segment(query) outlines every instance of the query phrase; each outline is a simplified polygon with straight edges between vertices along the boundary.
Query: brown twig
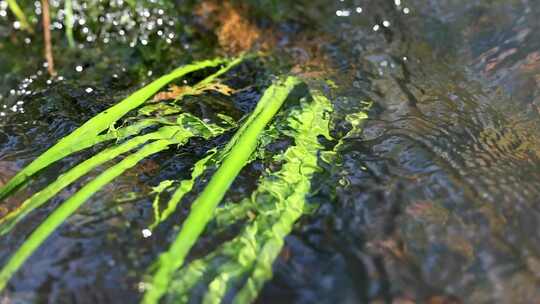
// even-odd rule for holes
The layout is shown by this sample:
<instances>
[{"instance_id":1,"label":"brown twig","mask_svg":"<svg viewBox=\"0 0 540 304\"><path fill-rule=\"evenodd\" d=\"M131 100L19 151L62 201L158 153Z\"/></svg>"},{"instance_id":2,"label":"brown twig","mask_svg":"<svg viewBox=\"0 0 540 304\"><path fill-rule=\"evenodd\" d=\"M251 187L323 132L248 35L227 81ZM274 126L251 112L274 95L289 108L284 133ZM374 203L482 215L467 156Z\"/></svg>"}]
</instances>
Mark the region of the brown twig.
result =
<instances>
[{"instance_id":1,"label":"brown twig","mask_svg":"<svg viewBox=\"0 0 540 304\"><path fill-rule=\"evenodd\" d=\"M48 71L51 76L56 76L57 74L54 68L54 62L53 57L51 40L50 23L50 11L49 4L48 0L42 0L42 5L43 19L42 17L43 25L43 29L45 49L45 57L47 61L47 67Z\"/></svg>"}]
</instances>

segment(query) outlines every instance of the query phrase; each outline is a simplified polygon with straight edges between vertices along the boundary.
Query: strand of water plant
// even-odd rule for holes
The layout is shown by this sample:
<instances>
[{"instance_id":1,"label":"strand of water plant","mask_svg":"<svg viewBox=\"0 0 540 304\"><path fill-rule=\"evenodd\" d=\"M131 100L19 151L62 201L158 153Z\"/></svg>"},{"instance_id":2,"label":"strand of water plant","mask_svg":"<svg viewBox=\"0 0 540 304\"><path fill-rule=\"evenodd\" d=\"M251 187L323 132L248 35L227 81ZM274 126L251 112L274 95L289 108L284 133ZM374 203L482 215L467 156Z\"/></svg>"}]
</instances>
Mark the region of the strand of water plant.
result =
<instances>
[{"instance_id":1,"label":"strand of water plant","mask_svg":"<svg viewBox=\"0 0 540 304\"><path fill-rule=\"evenodd\" d=\"M17 0L7 0L8 5L10 9L15 16L18 20L22 29L27 31L33 34L33 30L25 14L21 8L16 1Z\"/></svg>"},{"instance_id":2,"label":"strand of water plant","mask_svg":"<svg viewBox=\"0 0 540 304\"><path fill-rule=\"evenodd\" d=\"M115 129L111 127L109 131L105 134L94 137L83 139L73 148L72 152L76 152L99 144L107 141L114 140L120 141L126 138L137 134L141 131L147 128L154 126L158 124L168 124L165 120L161 119L155 119L151 118L141 120L131 125L126 126L119 129Z\"/></svg>"},{"instance_id":3,"label":"strand of water plant","mask_svg":"<svg viewBox=\"0 0 540 304\"><path fill-rule=\"evenodd\" d=\"M213 82L219 77L227 72L233 67L241 63L242 61L253 58L257 56L256 54L242 54L236 58L224 63L226 63L226 66L225 66L216 72L202 80L195 85L195 88L199 88L209 84Z\"/></svg>"},{"instance_id":4,"label":"strand of water plant","mask_svg":"<svg viewBox=\"0 0 540 304\"><path fill-rule=\"evenodd\" d=\"M18 207L7 214L0 219L0 235L6 234L23 218L34 209L39 207L63 189L71 184L81 177L100 165L115 158L120 155L130 151L143 144L149 141L166 138L171 132L171 130L182 131L184 127L174 126L166 126L155 132L133 138L117 146L111 147L97 154L74 167L62 175L58 177L56 181L48 185L48 186L25 201ZM201 128L204 131L193 135L209 138L212 134L210 129L205 130ZM189 114L184 114L179 117L179 121L188 116L195 118ZM197 119L202 127L207 124Z\"/></svg>"},{"instance_id":5,"label":"strand of water plant","mask_svg":"<svg viewBox=\"0 0 540 304\"><path fill-rule=\"evenodd\" d=\"M307 108L303 114L293 112L290 116L289 124L297 134L287 134L295 139L297 145L287 152L284 158L289 159L280 172L262 180L251 199L246 199L241 202L220 207L220 213L216 214L215 221L222 220L222 225L231 224L247 215L240 211L254 209L258 214L256 219L242 235L222 245L237 249L236 258L228 262L221 261L222 265L233 265L221 267L216 271L219 275L209 284L209 288L203 299L209 303L219 303L222 299L227 290L231 288L231 283L248 270L242 265L250 265L249 261L258 263L250 276L246 284L237 295L235 299L235 303L248 303L252 302L265 282L271 277L271 267L283 245L282 241L292 228L295 221L302 213L300 208L292 208L283 204L283 202L292 201L300 202L306 198L301 193L308 193L310 186L304 182L309 180L310 170L315 168L308 163L304 163L305 170L295 169L291 163L296 163L304 157L311 155L312 159L322 152L301 148L318 145L316 137L306 137L308 132L328 136L328 118L325 112L331 110L328 100L321 95L314 93L315 100L311 107ZM199 270L207 273L212 270L208 266L216 256L230 255L219 249L205 257L191 262L190 266L204 261L206 268ZM363 111L347 117L356 133L367 116ZM178 279L190 281L192 285L205 274L197 272L195 277L192 273L183 273ZM256 199L260 194L266 192L270 193L280 204L270 207L272 203L267 200ZM308 176L300 183L294 183L294 178L289 174L284 174L287 170L289 173L300 172ZM185 287L172 284L171 292L176 295L190 293ZM241 247L256 251L251 254L241 253ZM296 193L284 192L279 194L279 188L286 192L293 188ZM189 298L183 297L181 303L187 303ZM256 242L251 237L257 232ZM288 177L276 179L281 175ZM303 127L299 127L297 123L302 123ZM244 240L244 245L240 244L240 240ZM243 260L242 264L234 262Z\"/></svg>"},{"instance_id":6,"label":"strand of water plant","mask_svg":"<svg viewBox=\"0 0 540 304\"><path fill-rule=\"evenodd\" d=\"M173 180L165 180L160 182L157 186L153 187L152 188L152 192L150 193L155 195L152 205L154 212L154 218L159 220L160 216L160 198L162 193L169 190L173 185L175 181Z\"/></svg>"},{"instance_id":7,"label":"strand of water plant","mask_svg":"<svg viewBox=\"0 0 540 304\"><path fill-rule=\"evenodd\" d=\"M273 234L271 238L265 242L260 252L258 252L255 267L244 286L233 299L233 303L241 304L252 303L256 298L263 286L272 276L272 265L283 248L285 237L289 235L292 230L294 223L299 219L303 212L303 206L305 203L305 196L309 193L310 185L308 181L304 183L296 184L296 192L287 199L291 202L286 210L281 215L277 223L270 227Z\"/></svg>"},{"instance_id":8,"label":"strand of water plant","mask_svg":"<svg viewBox=\"0 0 540 304\"><path fill-rule=\"evenodd\" d=\"M156 132L134 138L121 145L109 148L96 155L76 166L64 174L58 177L55 181L39 192L36 193L24 202L18 207L0 219L0 235L6 234L21 220L34 209L39 207L63 189L71 184L81 177L100 165L115 158L120 155L134 149L148 141L163 138L163 132Z\"/></svg>"},{"instance_id":9,"label":"strand of water plant","mask_svg":"<svg viewBox=\"0 0 540 304\"><path fill-rule=\"evenodd\" d=\"M218 59L202 61L187 65L176 69L172 72L161 77L139 90L117 104L102 112L92 118L46 151L22 170L15 175L7 184L0 188L0 200L4 198L8 195L16 188L25 183L33 175L37 172L55 162L71 154L81 150L80 145L81 141L87 142L91 138L95 137L134 108L137 108L169 82L195 71L224 64L226 65L207 78L213 80L216 74L221 75L229 70L240 62L244 58L238 58L231 61L224 59Z\"/></svg>"},{"instance_id":10,"label":"strand of water plant","mask_svg":"<svg viewBox=\"0 0 540 304\"><path fill-rule=\"evenodd\" d=\"M75 45L73 30L74 21L73 14L73 9L72 0L65 0L64 10L65 14L65 20L66 34L69 46L74 49Z\"/></svg>"},{"instance_id":11,"label":"strand of water plant","mask_svg":"<svg viewBox=\"0 0 540 304\"><path fill-rule=\"evenodd\" d=\"M169 287L167 291L176 291L173 293L169 292L164 300L165 303L174 302L179 304L188 303L189 299L189 293L191 289L195 286L204 275L211 266L207 262L211 262L215 255L209 255L204 258L198 259L192 262L183 269L179 271L178 279L173 278Z\"/></svg>"},{"instance_id":12,"label":"strand of water plant","mask_svg":"<svg viewBox=\"0 0 540 304\"><path fill-rule=\"evenodd\" d=\"M224 157L224 156L228 154L228 150L227 149L223 149L220 154ZM234 242L230 242L232 243L228 243L222 248L228 248L232 246L234 246ZM194 282L194 278L189 278L188 282L189 281ZM186 276L187 277L191 276L189 270ZM234 137L232 141L231 139L231 142L236 142L236 140ZM188 267L188 269L191 269L192 265L191 263ZM194 265L201 262L201 260L198 260ZM265 103L260 102L259 104L263 105ZM254 113L258 113L260 112L254 111ZM227 249L223 249L223 251L227 251ZM228 251L232 251L234 250L228 249ZM175 285L175 288L172 289L176 290L177 289ZM182 299L186 299L183 295ZM241 134L241 131L236 134ZM184 287L188 287L184 284L183 285ZM183 303L185 301L179 301ZM182 294L182 292L179 293Z\"/></svg>"},{"instance_id":13,"label":"strand of water plant","mask_svg":"<svg viewBox=\"0 0 540 304\"><path fill-rule=\"evenodd\" d=\"M178 187L171 197L167 204L166 208L160 215L159 206L159 201L155 200L153 205L154 207L154 213L156 214L154 222L147 228L152 231L158 225L166 220L176 209L181 200L186 194L192 190L196 179L202 175L209 166L218 166L228 154L233 145L231 143L235 142L244 129L240 129L223 149L218 152L216 149L211 150L208 156L196 162L190 179L180 181L180 183ZM265 145L271 142L272 136L265 134L261 138L266 140L266 142L261 142L258 150L264 150ZM257 158L261 157L261 153L253 153L252 155L245 165L250 163ZM251 118L259 114L254 112ZM269 129L274 130L275 126L272 125Z\"/></svg>"},{"instance_id":14,"label":"strand of water plant","mask_svg":"<svg viewBox=\"0 0 540 304\"><path fill-rule=\"evenodd\" d=\"M207 139L223 129L217 126L211 125L189 114L178 116L177 123L178 126L171 126L160 129L164 139L156 141L143 147L140 151L129 156L118 164L103 173L80 190L73 196L50 215L50 217L55 218L56 225L59 225L92 195L123 172L134 165L133 160L139 161L143 158L149 155L149 151L155 151L151 154L154 154L165 149L170 145L177 144L184 144L191 136L200 136ZM0 288L4 285L12 274L19 268L27 257L44 241L48 234L39 233L37 234L33 233L31 237L27 240L4 267L0 273ZM53 231L47 224L48 217L45 222L38 227L37 232L40 228L49 233ZM56 212L61 208L71 210L71 213L62 213L65 217L61 219Z\"/></svg>"},{"instance_id":15,"label":"strand of water plant","mask_svg":"<svg viewBox=\"0 0 540 304\"><path fill-rule=\"evenodd\" d=\"M204 301L211 303L219 303L219 300L225 295L227 287L239 281L242 275L248 272L254 264L261 244L256 241L257 229L257 223L246 227L242 234L223 244L218 248L206 256L190 262L190 263L176 273L167 291L167 299L173 299L165 303L173 302L182 304L191 302L189 296L192 288L201 281L203 277L214 276L209 285L208 291L204 296Z\"/></svg>"},{"instance_id":16,"label":"strand of water plant","mask_svg":"<svg viewBox=\"0 0 540 304\"><path fill-rule=\"evenodd\" d=\"M243 287L233 299L233 303L250 303L255 299L263 285L272 275L272 266L283 246L285 237L290 233L294 224L303 213L306 199L311 187L310 181L314 173L319 169L317 165L317 154L322 148L318 141L318 136L322 135L329 138L329 124L327 112L331 111L331 106L328 100L321 95L313 93L314 100L310 105L303 104L304 110L300 113L291 113L288 124L291 128L296 145L287 150L283 157L286 161L281 170L261 183L256 192L271 194L261 196L259 204L267 205L273 201L276 205L273 211L260 214L253 224L258 226L256 239L260 249L253 256L255 266Z\"/></svg>"},{"instance_id":17,"label":"strand of water plant","mask_svg":"<svg viewBox=\"0 0 540 304\"><path fill-rule=\"evenodd\" d=\"M178 235L168 251L159 256L158 268L143 298L143 303L148 304L157 303L165 292L170 281L172 274L183 265L185 257L200 235L211 218L216 207L223 197L230 185L255 149L259 135L281 107L283 103L291 91L300 81L294 77L288 77L287 79L272 85L265 91L255 110L238 132L241 134L237 138L233 138L234 143L229 153L208 184L193 204L191 210Z\"/></svg>"},{"instance_id":18,"label":"strand of water plant","mask_svg":"<svg viewBox=\"0 0 540 304\"><path fill-rule=\"evenodd\" d=\"M246 227L241 235L221 246L218 256L224 256L228 257L228 262L222 263L216 271L217 275L208 285L208 289L203 298L203 303L208 304L220 303L229 288L239 282L243 275L252 268L256 260L258 251L259 251L257 240L258 225L254 224Z\"/></svg>"},{"instance_id":19,"label":"strand of water plant","mask_svg":"<svg viewBox=\"0 0 540 304\"><path fill-rule=\"evenodd\" d=\"M245 272L245 270L250 268L252 265L252 263L248 263L247 265L239 265L236 261L232 261L221 265L217 270L218 275L214 279L213 281L209 283L207 293L204 295L202 303L205 304L219 304L222 300L231 284L233 284L237 282Z\"/></svg>"},{"instance_id":20,"label":"strand of water plant","mask_svg":"<svg viewBox=\"0 0 540 304\"><path fill-rule=\"evenodd\" d=\"M194 184L196 179L204 172L210 159L215 156L216 150L211 150L209 154L202 159L196 162L192 171L191 178L186 180L182 180L177 188L169 200L165 209L160 213L158 204L154 204L155 215L155 219L153 223L147 228L152 230L156 227L162 222L166 220L176 209L178 204L185 195L192 190Z\"/></svg>"},{"instance_id":21,"label":"strand of water plant","mask_svg":"<svg viewBox=\"0 0 540 304\"><path fill-rule=\"evenodd\" d=\"M180 304L189 303L190 299L189 297L191 289L205 276L206 276L211 272L218 275L225 270L222 266L224 266L228 270L233 262L226 262L227 265L223 264L219 257L224 256L227 258L230 256L235 256L238 251L239 243L241 242L245 243L246 239L238 236L232 240L223 244L217 249L202 258L192 261L182 269L175 273L168 290L164 303L175 302ZM238 269L245 269L244 265L240 260L240 264L237 264Z\"/></svg>"},{"instance_id":22,"label":"strand of water plant","mask_svg":"<svg viewBox=\"0 0 540 304\"><path fill-rule=\"evenodd\" d=\"M170 129L169 132L175 132L168 134L171 139L163 139L155 141L145 146L137 152L130 155L117 164L103 172L97 177L91 181L51 213L38 227L12 256L0 271L0 291L2 291L10 278L22 265L35 250L47 239L49 235L94 194L104 186L109 183L128 169L134 166L140 161L149 156L157 153L166 149L171 145L184 143L192 134L189 132Z\"/></svg>"},{"instance_id":23,"label":"strand of water plant","mask_svg":"<svg viewBox=\"0 0 540 304\"><path fill-rule=\"evenodd\" d=\"M195 163L190 179L180 181L179 185L167 203L166 208L162 211L160 211L159 200L159 195L157 195L153 203L154 215L154 222L147 228L151 231L161 223L165 221L173 213L184 196L191 191L196 181L205 171L209 165L218 165L222 160L216 157L217 149L211 149L206 156Z\"/></svg>"},{"instance_id":24,"label":"strand of water plant","mask_svg":"<svg viewBox=\"0 0 540 304\"><path fill-rule=\"evenodd\" d=\"M235 203L230 202L216 209L215 216L214 214L216 224L221 227L226 226L247 217L249 211L256 209L256 204L254 204L252 199L246 198L239 202Z\"/></svg>"},{"instance_id":25,"label":"strand of water plant","mask_svg":"<svg viewBox=\"0 0 540 304\"><path fill-rule=\"evenodd\" d=\"M30 212L41 205L57 193L74 181L69 179L76 177L75 179L87 173L88 171L104 162L109 160L117 156L112 156L118 151L120 155L125 148L131 146L135 143L156 134L155 133L142 137L138 137L130 141L125 143L121 146L112 148L99 153L78 166L73 168L64 175L60 176L54 183L47 186L46 188L32 196L15 209L0 218L0 235L5 234L11 230L17 222ZM159 120L153 119L145 119L134 124L117 130L111 131L106 134L88 140L80 144L83 146L89 146L101 142L114 139L121 140L138 133L143 129L157 124ZM103 159L106 154L108 159Z\"/></svg>"}]
</instances>

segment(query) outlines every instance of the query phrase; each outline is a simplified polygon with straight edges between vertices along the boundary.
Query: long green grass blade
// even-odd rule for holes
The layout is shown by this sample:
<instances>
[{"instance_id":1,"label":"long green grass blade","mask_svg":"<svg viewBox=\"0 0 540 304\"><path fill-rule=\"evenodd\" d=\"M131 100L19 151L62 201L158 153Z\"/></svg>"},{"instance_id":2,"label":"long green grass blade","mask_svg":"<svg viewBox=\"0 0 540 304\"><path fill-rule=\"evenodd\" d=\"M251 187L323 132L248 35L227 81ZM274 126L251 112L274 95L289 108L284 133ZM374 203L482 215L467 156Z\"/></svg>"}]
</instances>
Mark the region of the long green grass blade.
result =
<instances>
[{"instance_id":1,"label":"long green grass blade","mask_svg":"<svg viewBox=\"0 0 540 304\"><path fill-rule=\"evenodd\" d=\"M17 0L7 0L8 5L10 9L20 23L22 29L27 31L33 34L33 30L28 21L25 14L21 8L16 1Z\"/></svg>"},{"instance_id":2,"label":"long green grass blade","mask_svg":"<svg viewBox=\"0 0 540 304\"><path fill-rule=\"evenodd\" d=\"M181 130L181 127L174 127L166 126L155 132L133 138L120 145L109 148L103 151L74 167L70 170L56 179L56 181L50 184L43 190L34 194L34 195L25 201L18 207L0 219L0 236L7 233L23 218L34 209L39 207L63 189L71 184L81 177L100 165L136 148L141 145L149 141L166 138L170 133L171 129Z\"/></svg>"},{"instance_id":3,"label":"long green grass blade","mask_svg":"<svg viewBox=\"0 0 540 304\"><path fill-rule=\"evenodd\" d=\"M242 57L230 61L223 59L207 60L191 64L178 68L172 72L159 78L131 95L117 104L98 114L50 148L22 170L10 180L7 184L0 188L0 200L3 199L15 189L23 184L33 175L37 172L55 162L73 153L88 147L101 132L105 130L130 111L136 108L142 104L164 86L170 82L185 75L195 71L224 64L226 65L207 78L212 80L219 75L224 73L242 61Z\"/></svg>"},{"instance_id":4,"label":"long green grass blade","mask_svg":"<svg viewBox=\"0 0 540 304\"><path fill-rule=\"evenodd\" d=\"M148 304L157 303L165 292L174 272L182 266L186 256L212 217L214 210L222 199L232 182L248 160L255 149L260 134L278 111L291 91L300 81L294 77L289 77L284 81L273 85L266 90L255 110L238 132L234 139L229 153L199 197L193 203L189 216L185 221L180 232L168 251L162 254L158 261L158 268L143 298L143 303Z\"/></svg>"},{"instance_id":5,"label":"long green grass blade","mask_svg":"<svg viewBox=\"0 0 540 304\"><path fill-rule=\"evenodd\" d=\"M119 163L102 173L95 179L90 182L65 202L58 207L29 237L10 259L0 272L0 291L4 289L8 281L12 276L38 247L46 240L53 231L57 228L87 200L104 186L109 183L128 169L134 166L140 161L149 156L157 153L166 149L176 142L169 140L162 139L151 143L145 146L139 151L127 157Z\"/></svg>"},{"instance_id":6,"label":"long green grass blade","mask_svg":"<svg viewBox=\"0 0 540 304\"><path fill-rule=\"evenodd\" d=\"M66 156L71 154L85 149L107 141L115 140L119 141L131 136L135 135L147 128L161 124L171 124L161 119L149 118L135 122L131 125L117 129L110 129L106 134L100 135L93 137L81 139L77 144L77 146L72 147Z\"/></svg>"},{"instance_id":7,"label":"long green grass blade","mask_svg":"<svg viewBox=\"0 0 540 304\"><path fill-rule=\"evenodd\" d=\"M251 264L241 266L235 261L222 264L217 270L218 275L214 279L208 286L208 290L203 299L203 304L217 304L221 303L230 285L238 281L245 272L245 269L249 268Z\"/></svg>"},{"instance_id":8,"label":"long green grass blade","mask_svg":"<svg viewBox=\"0 0 540 304\"><path fill-rule=\"evenodd\" d=\"M69 46L74 49L75 45L75 44L73 32L73 27L74 23L73 16L73 11L72 0L65 0L64 10L65 14L65 20L66 34L68 41Z\"/></svg>"},{"instance_id":9,"label":"long green grass blade","mask_svg":"<svg viewBox=\"0 0 540 304\"><path fill-rule=\"evenodd\" d=\"M0 291L4 288L6 283L24 262L55 229L97 191L143 159L166 149L171 145L185 144L190 137L199 136L207 139L224 131L224 129L215 125L208 124L189 114L182 114L177 121L178 126L166 126L153 133L133 138L125 143L108 149L71 170L45 189L34 196L34 200L30 201L26 206L38 203L43 203L45 199L50 198L68 183L72 182L82 175L80 174L91 169L99 162L110 160L123 152L126 152L150 140L156 140L144 146L139 150L105 171L87 184L55 210L30 236L16 252L0 272ZM29 209L25 209L20 214L27 213Z\"/></svg>"},{"instance_id":10,"label":"long green grass blade","mask_svg":"<svg viewBox=\"0 0 540 304\"><path fill-rule=\"evenodd\" d=\"M162 138L163 128L162 130L143 136L135 138L118 146L113 147L101 152L73 168L63 175L59 176L56 181L51 184L25 201L18 207L7 214L0 218L0 236L9 232L14 226L18 222L34 209L39 207L56 194L80 177L86 174L92 169L124 153L149 140ZM80 145L87 146L91 146L100 142L113 139L122 140L130 136L137 134L142 130L148 127L153 126L161 122L159 119L144 119L134 124L85 141Z\"/></svg>"}]
</instances>

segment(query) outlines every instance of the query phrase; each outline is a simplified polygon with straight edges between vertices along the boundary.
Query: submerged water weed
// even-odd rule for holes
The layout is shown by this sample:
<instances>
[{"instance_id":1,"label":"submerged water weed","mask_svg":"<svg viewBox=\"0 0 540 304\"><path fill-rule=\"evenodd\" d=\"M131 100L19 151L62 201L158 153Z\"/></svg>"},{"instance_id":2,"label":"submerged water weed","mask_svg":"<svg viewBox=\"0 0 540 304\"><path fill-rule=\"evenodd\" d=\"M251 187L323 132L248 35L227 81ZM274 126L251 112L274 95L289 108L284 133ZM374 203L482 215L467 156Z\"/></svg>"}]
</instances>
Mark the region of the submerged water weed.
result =
<instances>
[{"instance_id":1,"label":"submerged water weed","mask_svg":"<svg viewBox=\"0 0 540 304\"><path fill-rule=\"evenodd\" d=\"M164 127L157 132L160 136L156 136L156 140L142 147L141 149L125 158L117 164L102 173L87 184L53 211L26 240L23 244L13 255L0 272L0 290L4 287L7 281L13 274L24 262L41 244L60 225L94 194L128 169L134 166L142 160L150 156L166 149L172 145L184 144L190 137L197 136L203 136L203 134L195 134L181 127Z\"/></svg>"},{"instance_id":2,"label":"submerged water weed","mask_svg":"<svg viewBox=\"0 0 540 304\"><path fill-rule=\"evenodd\" d=\"M294 77L289 77L284 80L274 84L268 88L254 110L225 148L226 156L221 164L203 191L193 203L191 210L175 240L167 251L159 256L157 263L157 269L143 299L144 304L157 303L166 292L170 281L175 271L182 266L187 255L213 216L214 211L223 198L228 189L240 171L246 164L257 147L258 140L260 135L279 110L289 94L300 81Z\"/></svg>"},{"instance_id":3,"label":"submerged water weed","mask_svg":"<svg viewBox=\"0 0 540 304\"><path fill-rule=\"evenodd\" d=\"M189 113L181 113L173 120L161 118L142 118L127 126L118 129L114 129L114 123L131 111L144 103L166 84L191 72L224 64L219 70L198 83L202 86L213 82L221 75L242 61L243 57L232 60L219 59L197 62L177 69L137 91L119 103L94 117L50 148L21 171L0 189L0 199L4 198L29 181L34 174L61 159L76 152L108 140L125 140L97 154L58 177L56 181L34 195L0 219L0 235L7 233L27 214L44 203L66 187L98 166L112 160L141 146L139 150L131 154L96 177L58 207L29 237L8 261L0 271L0 291L4 288L7 282L26 260L52 232L96 192L143 159L166 149L172 145L181 145L194 136L208 139L224 132L227 128L205 122ZM148 127L161 126L157 131L127 139L137 134ZM101 135L99 134L109 128L108 133ZM228 125L227 120L219 125Z\"/></svg>"},{"instance_id":4,"label":"submerged water weed","mask_svg":"<svg viewBox=\"0 0 540 304\"><path fill-rule=\"evenodd\" d=\"M30 177L40 170L63 158L76 152L87 148L96 144L96 141L103 140L99 133L108 128L130 111L140 106L156 93L164 86L175 79L180 78L192 72L206 68L218 66L222 64L227 64L217 72L200 83L210 83L218 77L240 62L243 58L240 58L230 61L223 59L217 59L198 62L181 67L168 74L163 76L144 87L112 107L102 112L94 117L50 148L22 170L5 185L0 190L0 199L4 198L14 190L28 181Z\"/></svg>"},{"instance_id":5,"label":"submerged water weed","mask_svg":"<svg viewBox=\"0 0 540 304\"><path fill-rule=\"evenodd\" d=\"M143 304L157 303L165 296L175 302L189 302L193 286L208 282L208 289L203 299L205 303L220 303L228 292L236 290L233 303L250 303L256 298L263 285L272 277L272 266L284 246L285 239L305 211L313 177L320 168L317 163L325 150L318 137L330 139L329 128L332 109L331 102L318 91L310 91L310 96L278 113L295 88L302 82L298 77L282 77L267 88L253 111L246 117L234 135L223 148L210 150L194 164L190 177L184 180L165 180L153 188L154 221L143 233L144 238L152 235L152 230L173 215L184 196L192 191L197 180L212 167L217 169L195 201L178 234L167 251L161 254L152 267L151 277L144 285ZM210 90L227 96L235 91L218 81L219 77L246 57L232 60L219 59L199 62L182 67L158 79L107 110L97 115L50 148L20 172L0 189L0 199L7 197L29 182L37 172L78 151L109 141L108 147L70 169L0 219L0 236L9 233L21 219L69 186L98 167L126 155L92 179L59 206L36 228L0 270L0 291L4 289L10 278L45 240L70 216L78 210L90 197L141 161L172 146L185 144L191 137L213 138L237 127L237 122L224 114L217 114L214 124L185 112L178 101L187 95L200 95ZM229 202L219 205L233 182L245 166L255 159L268 159L269 155L282 166L275 172L266 171L257 183L257 187L250 197L235 203ZM219 227L229 227L240 222L246 222L246 227L234 238L207 255L184 266L185 258L212 220ZM216 72L194 85L181 87L171 86L168 92L157 93L168 83L189 73L211 67L216 68L222 65ZM290 138L292 143L283 154L273 156L264 148L279 138ZM352 117L351 124L356 128L365 116ZM164 192L172 193L169 199L162 207L160 201ZM124 123L119 127L114 126L121 118ZM128 112L135 114L126 118Z\"/></svg>"},{"instance_id":6,"label":"submerged water weed","mask_svg":"<svg viewBox=\"0 0 540 304\"><path fill-rule=\"evenodd\" d=\"M176 209L181 200L187 193L191 191L197 178L201 176L210 164L216 164L215 160L213 159L216 153L216 149L212 149L204 158L195 163L190 179L180 181L177 188L172 195L166 205L166 208L162 211L160 210L159 201L159 194L164 191L159 192L155 199L153 204L155 221L147 229L152 230L167 219ZM172 188L172 182L166 188Z\"/></svg>"},{"instance_id":7,"label":"submerged water weed","mask_svg":"<svg viewBox=\"0 0 540 304\"><path fill-rule=\"evenodd\" d=\"M17 19L20 24L20 28L27 31L33 34L33 30L24 12L15 0L7 0L8 5L10 9Z\"/></svg>"},{"instance_id":8,"label":"submerged water weed","mask_svg":"<svg viewBox=\"0 0 540 304\"><path fill-rule=\"evenodd\" d=\"M272 277L272 266L283 246L285 237L291 232L294 224L304 212L306 204L311 188L311 179L318 170L318 154L324 149L318 140L319 135L329 138L329 114L332 110L329 100L318 92L312 92L313 99L311 102L305 101L289 112L285 123L286 127L281 133L294 139L294 144L278 157L284 162L280 170L274 173L269 172L258 182L258 187L251 197L237 203L227 203L216 211L216 220L220 221L220 225L231 225L244 218L251 221L238 236L222 245L213 252L202 258L193 261L175 275L170 287L167 299L171 302L189 303L191 290L196 284L209 281L207 291L203 298L203 303L221 303L226 294L231 290L238 290L232 303L250 303L256 298L264 283Z\"/></svg>"},{"instance_id":9,"label":"submerged water weed","mask_svg":"<svg viewBox=\"0 0 540 304\"><path fill-rule=\"evenodd\" d=\"M73 7L72 0L65 0L64 10L65 12L65 27L67 40L70 47L73 48L75 47L75 43L73 29L74 24Z\"/></svg>"}]
</instances>

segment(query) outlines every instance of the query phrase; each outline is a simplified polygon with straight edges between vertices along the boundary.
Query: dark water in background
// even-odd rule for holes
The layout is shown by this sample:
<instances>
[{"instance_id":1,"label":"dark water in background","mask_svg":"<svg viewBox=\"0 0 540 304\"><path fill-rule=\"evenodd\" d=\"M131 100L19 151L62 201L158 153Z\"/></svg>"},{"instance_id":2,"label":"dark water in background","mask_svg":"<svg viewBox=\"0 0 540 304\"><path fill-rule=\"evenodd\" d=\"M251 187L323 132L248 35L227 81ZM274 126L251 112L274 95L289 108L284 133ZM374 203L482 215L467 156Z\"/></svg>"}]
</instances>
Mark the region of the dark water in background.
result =
<instances>
[{"instance_id":1,"label":"dark water in background","mask_svg":"<svg viewBox=\"0 0 540 304\"><path fill-rule=\"evenodd\" d=\"M336 81L339 88L333 97L337 118L354 110L362 100L374 101L363 131L346 138L339 150L341 164L326 165L326 172L317 177L313 200L322 204L315 213L304 217L287 243L285 255L274 265L275 277L262 292L259 303L415 303L535 303L540 301L540 207L540 1L460 1L454 0L346 1L318 1L304 5L299 18L280 26L292 31L309 31L332 37L321 47L341 76ZM148 39L149 44L129 47L130 39L123 44L88 43L82 51L64 51L56 60L63 79L49 82L41 67L39 38L26 45L23 33L11 34L9 22L2 21L0 57L0 105L7 105L0 119L0 181L8 178L59 138L140 85L182 63L214 56L212 40L192 32L198 25L180 8L174 24L162 30L178 33L169 44L167 35ZM7 296L15 302L86 303L111 303L120 298L129 303L138 300L137 283L148 265L174 236L174 226L165 236L144 240L139 233L151 217L150 187L178 172L187 171L200 152L192 151L160 156L150 160L97 195L44 244L13 279ZM0 264L18 246L35 226L61 201L61 197L32 214L10 235L0 239ZM41 175L28 193L47 183L58 170L81 158L72 157ZM248 92L235 103L257 101L258 92ZM118 193L135 191L139 197L124 202ZM23 79L36 76L26 88ZM24 104L13 111L18 100ZM120 39L116 32L109 39ZM70 187L65 196L78 188ZM336 135L341 126L336 120ZM318 7L315 14L309 6Z\"/></svg>"}]
</instances>

